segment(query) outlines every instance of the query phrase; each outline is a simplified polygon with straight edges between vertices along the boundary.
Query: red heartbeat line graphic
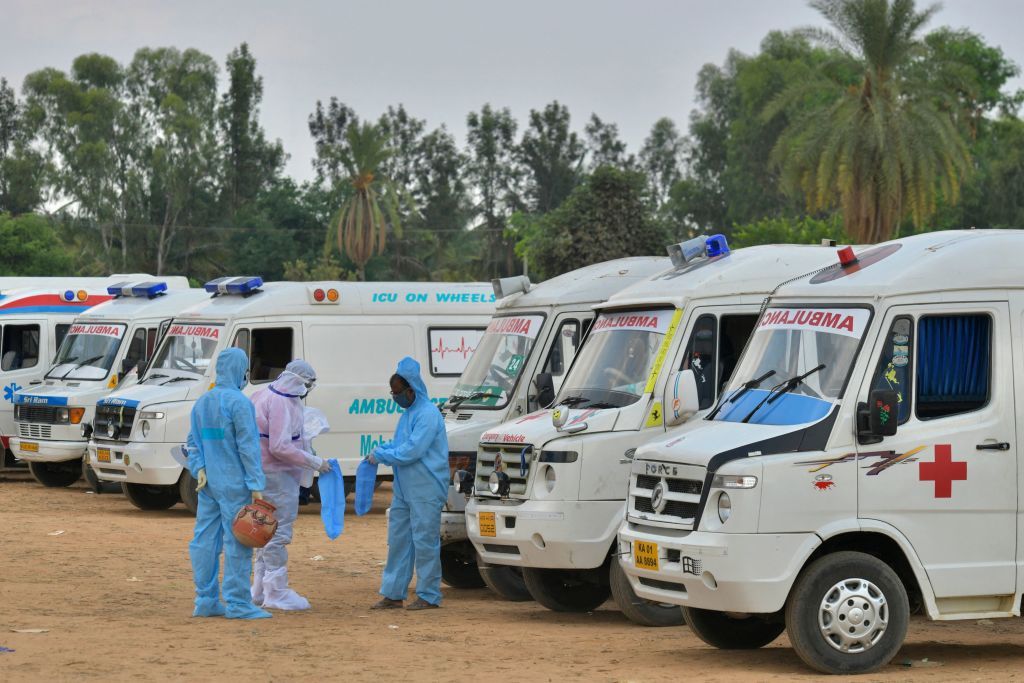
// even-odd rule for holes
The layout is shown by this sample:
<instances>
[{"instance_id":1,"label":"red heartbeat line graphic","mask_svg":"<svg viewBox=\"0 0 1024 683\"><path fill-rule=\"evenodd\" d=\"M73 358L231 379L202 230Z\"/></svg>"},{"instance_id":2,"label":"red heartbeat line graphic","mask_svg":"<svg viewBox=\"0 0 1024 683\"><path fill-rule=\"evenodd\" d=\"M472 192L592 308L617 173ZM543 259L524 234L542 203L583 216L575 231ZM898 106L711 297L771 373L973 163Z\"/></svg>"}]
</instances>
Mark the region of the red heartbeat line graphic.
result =
<instances>
[{"instance_id":1,"label":"red heartbeat line graphic","mask_svg":"<svg viewBox=\"0 0 1024 683\"><path fill-rule=\"evenodd\" d=\"M443 360L447 354L461 354L464 360L475 351L476 347L468 345L464 337L460 338L459 346L455 347L446 346L443 338L439 338L437 347L431 349L432 353L437 355Z\"/></svg>"}]
</instances>

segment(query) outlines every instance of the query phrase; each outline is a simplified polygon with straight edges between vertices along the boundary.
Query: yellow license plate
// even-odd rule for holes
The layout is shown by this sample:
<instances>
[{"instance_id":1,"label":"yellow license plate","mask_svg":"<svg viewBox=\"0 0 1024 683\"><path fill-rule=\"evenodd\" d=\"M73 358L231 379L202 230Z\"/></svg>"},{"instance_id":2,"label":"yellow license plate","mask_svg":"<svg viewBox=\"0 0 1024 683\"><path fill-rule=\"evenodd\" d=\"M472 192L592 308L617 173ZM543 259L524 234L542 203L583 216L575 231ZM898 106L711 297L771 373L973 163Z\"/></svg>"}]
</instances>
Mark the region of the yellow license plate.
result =
<instances>
[{"instance_id":1,"label":"yellow license plate","mask_svg":"<svg viewBox=\"0 0 1024 683\"><path fill-rule=\"evenodd\" d=\"M633 544L634 563L637 568L655 571L659 570L659 562L658 545L654 543L642 541L638 541Z\"/></svg>"},{"instance_id":2,"label":"yellow license plate","mask_svg":"<svg viewBox=\"0 0 1024 683\"><path fill-rule=\"evenodd\" d=\"M496 527L495 512L481 512L479 515L479 524L481 536L492 537L496 537Z\"/></svg>"},{"instance_id":3,"label":"yellow license plate","mask_svg":"<svg viewBox=\"0 0 1024 683\"><path fill-rule=\"evenodd\" d=\"M38 453L39 449L39 444L34 442L26 442L22 441L20 445L20 451L25 452Z\"/></svg>"},{"instance_id":4,"label":"yellow license plate","mask_svg":"<svg viewBox=\"0 0 1024 683\"><path fill-rule=\"evenodd\" d=\"M97 462L111 463L111 453L109 449L97 449Z\"/></svg>"}]
</instances>

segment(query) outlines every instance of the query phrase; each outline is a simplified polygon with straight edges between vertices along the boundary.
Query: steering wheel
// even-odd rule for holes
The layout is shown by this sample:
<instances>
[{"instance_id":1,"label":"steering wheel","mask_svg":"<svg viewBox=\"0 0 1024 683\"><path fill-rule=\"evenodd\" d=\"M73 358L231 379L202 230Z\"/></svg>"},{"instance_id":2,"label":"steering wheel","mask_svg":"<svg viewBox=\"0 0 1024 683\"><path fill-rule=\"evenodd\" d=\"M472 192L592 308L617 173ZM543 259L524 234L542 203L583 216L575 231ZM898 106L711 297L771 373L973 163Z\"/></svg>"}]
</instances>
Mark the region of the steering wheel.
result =
<instances>
[{"instance_id":1,"label":"steering wheel","mask_svg":"<svg viewBox=\"0 0 1024 683\"><path fill-rule=\"evenodd\" d=\"M628 384L632 383L631 378L618 368L610 367L604 369L604 373L611 379L613 383L617 382L621 384Z\"/></svg>"}]
</instances>

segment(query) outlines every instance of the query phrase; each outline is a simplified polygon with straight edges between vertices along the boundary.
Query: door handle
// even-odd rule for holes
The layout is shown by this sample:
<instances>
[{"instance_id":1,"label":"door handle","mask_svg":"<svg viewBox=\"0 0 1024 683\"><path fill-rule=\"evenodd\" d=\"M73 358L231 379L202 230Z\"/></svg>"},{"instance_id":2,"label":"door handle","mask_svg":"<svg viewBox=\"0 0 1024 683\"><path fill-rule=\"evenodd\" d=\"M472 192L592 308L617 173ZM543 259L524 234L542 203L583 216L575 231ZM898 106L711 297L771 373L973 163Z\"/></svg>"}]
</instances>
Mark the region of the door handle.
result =
<instances>
[{"instance_id":1,"label":"door handle","mask_svg":"<svg viewBox=\"0 0 1024 683\"><path fill-rule=\"evenodd\" d=\"M1000 442L996 443L992 443L976 444L976 450L987 450L1006 451L1010 449L1010 444L1007 442Z\"/></svg>"}]
</instances>

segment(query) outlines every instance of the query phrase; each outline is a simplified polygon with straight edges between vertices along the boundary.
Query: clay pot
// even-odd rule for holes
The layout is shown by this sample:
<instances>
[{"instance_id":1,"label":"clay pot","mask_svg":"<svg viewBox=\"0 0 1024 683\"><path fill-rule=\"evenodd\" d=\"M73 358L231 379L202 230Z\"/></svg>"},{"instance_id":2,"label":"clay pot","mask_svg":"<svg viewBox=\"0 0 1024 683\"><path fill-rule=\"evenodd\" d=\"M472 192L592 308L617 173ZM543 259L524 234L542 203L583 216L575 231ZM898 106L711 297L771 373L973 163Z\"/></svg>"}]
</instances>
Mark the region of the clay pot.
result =
<instances>
[{"instance_id":1,"label":"clay pot","mask_svg":"<svg viewBox=\"0 0 1024 683\"><path fill-rule=\"evenodd\" d=\"M241 508L237 514L232 525L232 530L235 537L241 544L251 548L262 548L268 543L275 533L279 522L274 517L275 506L265 500L257 499Z\"/></svg>"}]
</instances>

